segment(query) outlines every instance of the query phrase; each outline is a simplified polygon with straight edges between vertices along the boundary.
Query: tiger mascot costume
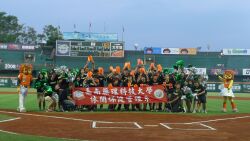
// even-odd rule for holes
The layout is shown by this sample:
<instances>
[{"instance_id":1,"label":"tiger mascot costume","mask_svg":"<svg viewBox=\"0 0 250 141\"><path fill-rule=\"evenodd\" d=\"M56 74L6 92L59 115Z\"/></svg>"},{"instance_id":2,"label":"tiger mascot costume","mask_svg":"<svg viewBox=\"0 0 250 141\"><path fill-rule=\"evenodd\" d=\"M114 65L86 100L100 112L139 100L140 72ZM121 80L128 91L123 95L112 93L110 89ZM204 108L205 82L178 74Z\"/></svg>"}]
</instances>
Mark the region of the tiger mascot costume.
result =
<instances>
[{"instance_id":1,"label":"tiger mascot costume","mask_svg":"<svg viewBox=\"0 0 250 141\"><path fill-rule=\"evenodd\" d=\"M26 112L25 105L24 107L25 99L26 98L28 91L28 87L29 89L32 81L32 65L25 64L21 64L20 67L20 72L18 76L18 85L19 101L19 108L18 106L17 111L22 112Z\"/></svg>"}]
</instances>

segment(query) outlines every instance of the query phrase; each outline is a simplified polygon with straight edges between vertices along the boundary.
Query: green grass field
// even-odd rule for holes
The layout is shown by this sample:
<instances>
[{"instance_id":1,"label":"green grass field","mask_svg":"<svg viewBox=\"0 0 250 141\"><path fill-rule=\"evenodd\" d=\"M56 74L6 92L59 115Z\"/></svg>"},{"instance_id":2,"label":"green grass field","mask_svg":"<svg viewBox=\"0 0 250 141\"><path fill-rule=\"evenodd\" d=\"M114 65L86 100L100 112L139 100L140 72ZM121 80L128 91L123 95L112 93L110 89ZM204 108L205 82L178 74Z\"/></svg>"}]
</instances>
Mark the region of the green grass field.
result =
<instances>
[{"instance_id":1,"label":"green grass field","mask_svg":"<svg viewBox=\"0 0 250 141\"><path fill-rule=\"evenodd\" d=\"M220 115L235 114L250 113L249 106L250 108L250 104L249 100L237 100L235 101L239 110L239 112L238 113L234 113L230 111L231 109L229 102L228 105L228 112L226 113L222 113L221 110L222 102L222 98L214 99L209 98L209 96L218 96L218 93L208 93L207 105L208 113L209 114L203 114L197 113L199 114L194 114L192 115L203 116ZM51 138L41 137L26 135L14 135L2 132L0 132L0 141L4 140L19 141L24 141L22 140L29 141L38 141L42 140L53 141L61 141L65 139L59 139ZM16 94L0 94L0 110L6 109L11 110L16 110L16 109L18 105L18 95ZM26 100L25 104L28 111L39 112L38 109L36 97L36 94L29 94ZM0 92L16 92L16 88L0 88ZM236 97L250 97L250 94L242 93L235 93ZM170 113L163 112L144 112L142 113L151 114L169 114ZM10 118L13 118L8 116L0 114L0 121ZM92 114L96 114L109 113L106 111L98 111L96 112L88 112ZM30 88L29 92L35 92L35 90ZM83 114L87 112L79 112L79 114ZM70 112L66 113L64 114L70 114Z\"/></svg>"},{"instance_id":2,"label":"green grass field","mask_svg":"<svg viewBox=\"0 0 250 141\"><path fill-rule=\"evenodd\" d=\"M24 135L16 134L18 135L6 133L2 132L0 132L0 141L8 141L6 140L13 141L70 141L66 139L48 138L50 137L41 137L29 135ZM76 139L75 141L77 141Z\"/></svg>"},{"instance_id":3,"label":"green grass field","mask_svg":"<svg viewBox=\"0 0 250 141\"><path fill-rule=\"evenodd\" d=\"M0 114L0 121L5 120L12 118L13 118L13 117L6 115Z\"/></svg>"},{"instance_id":4,"label":"green grass field","mask_svg":"<svg viewBox=\"0 0 250 141\"><path fill-rule=\"evenodd\" d=\"M207 104L208 114L205 115L212 115L231 114L231 112L225 113L223 113L221 112L222 98L214 99L209 98L209 96L218 96L218 93L208 93L208 97ZM18 105L18 95L12 94L0 94L0 109L5 109L16 110L16 109ZM28 111L36 111L38 112L37 100L36 99L36 94L28 94L25 105ZM249 106L250 108L250 102L247 100L237 100L235 101L238 107L239 111L238 113L250 113ZM16 92L16 89L14 88L0 88L0 92ZM244 93L235 93L235 96L238 97L250 97L250 94ZM153 113L157 114L162 113L166 114L166 112L148 112L146 113ZM29 92L35 92L35 89L30 89ZM228 109L230 112L230 104L228 101ZM100 111L98 112L93 112L96 113L101 113L105 112L106 113L105 111ZM104 108L106 107L105 105ZM78 112L81 113L83 112Z\"/></svg>"}]
</instances>

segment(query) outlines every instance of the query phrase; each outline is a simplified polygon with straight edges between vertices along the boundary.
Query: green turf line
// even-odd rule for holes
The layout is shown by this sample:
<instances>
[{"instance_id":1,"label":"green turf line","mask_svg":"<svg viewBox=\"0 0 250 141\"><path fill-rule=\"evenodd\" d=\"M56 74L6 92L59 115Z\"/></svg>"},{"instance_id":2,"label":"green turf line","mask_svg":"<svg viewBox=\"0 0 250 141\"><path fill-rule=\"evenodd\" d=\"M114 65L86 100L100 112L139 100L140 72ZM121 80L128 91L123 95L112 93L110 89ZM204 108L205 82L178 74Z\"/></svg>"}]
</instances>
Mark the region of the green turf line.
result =
<instances>
[{"instance_id":1,"label":"green turf line","mask_svg":"<svg viewBox=\"0 0 250 141\"><path fill-rule=\"evenodd\" d=\"M5 133L0 131L0 141L5 141L9 140L10 141L81 141L79 140L65 139L61 139L48 137L44 137L29 135L16 134L15 136L15 134Z\"/></svg>"}]
</instances>

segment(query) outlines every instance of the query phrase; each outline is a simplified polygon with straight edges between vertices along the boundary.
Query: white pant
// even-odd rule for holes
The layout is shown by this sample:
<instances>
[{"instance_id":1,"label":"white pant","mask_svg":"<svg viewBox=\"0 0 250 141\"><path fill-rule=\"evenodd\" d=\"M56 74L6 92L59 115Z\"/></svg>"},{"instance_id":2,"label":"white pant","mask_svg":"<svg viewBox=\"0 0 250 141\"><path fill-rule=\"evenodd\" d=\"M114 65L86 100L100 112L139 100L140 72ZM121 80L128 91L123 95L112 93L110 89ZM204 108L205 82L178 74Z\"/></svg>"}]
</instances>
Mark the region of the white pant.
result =
<instances>
[{"instance_id":1,"label":"white pant","mask_svg":"<svg viewBox=\"0 0 250 141\"><path fill-rule=\"evenodd\" d=\"M22 86L20 86L19 99L19 105L18 110L21 112L25 112L25 107L24 106L26 95L27 97L28 88L26 88Z\"/></svg>"}]
</instances>

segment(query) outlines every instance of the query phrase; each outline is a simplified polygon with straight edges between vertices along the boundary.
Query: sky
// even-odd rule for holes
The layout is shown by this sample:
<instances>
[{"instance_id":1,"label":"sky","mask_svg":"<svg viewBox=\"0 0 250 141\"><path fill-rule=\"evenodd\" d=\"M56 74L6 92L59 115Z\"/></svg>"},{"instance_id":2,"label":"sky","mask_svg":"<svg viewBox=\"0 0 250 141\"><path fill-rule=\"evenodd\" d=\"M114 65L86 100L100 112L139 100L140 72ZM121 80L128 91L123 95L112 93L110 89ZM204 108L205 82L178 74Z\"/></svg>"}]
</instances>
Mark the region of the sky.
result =
<instances>
[{"instance_id":1,"label":"sky","mask_svg":"<svg viewBox=\"0 0 250 141\"><path fill-rule=\"evenodd\" d=\"M59 26L63 32L69 32L74 31L74 23L77 31L82 32L88 32L90 21L92 25L91 32L102 33L118 33L120 41L122 38L122 33L126 45L125 50L134 49L134 45L138 44L140 50L146 47L201 47L201 50L207 51L209 45L209 51L218 51L224 48L250 48L250 0L1 0L0 6L0 10L12 15L16 15L19 19L20 23L33 27L40 33L45 25L51 24L55 26Z\"/></svg>"}]
</instances>

